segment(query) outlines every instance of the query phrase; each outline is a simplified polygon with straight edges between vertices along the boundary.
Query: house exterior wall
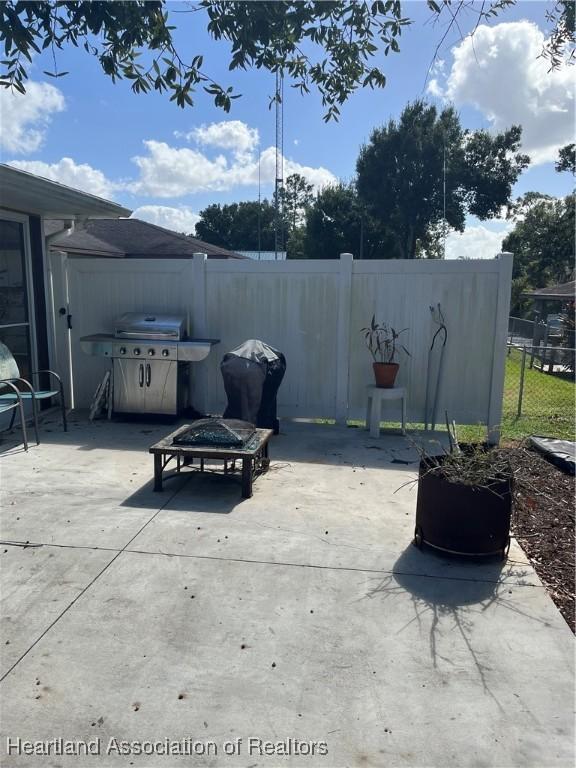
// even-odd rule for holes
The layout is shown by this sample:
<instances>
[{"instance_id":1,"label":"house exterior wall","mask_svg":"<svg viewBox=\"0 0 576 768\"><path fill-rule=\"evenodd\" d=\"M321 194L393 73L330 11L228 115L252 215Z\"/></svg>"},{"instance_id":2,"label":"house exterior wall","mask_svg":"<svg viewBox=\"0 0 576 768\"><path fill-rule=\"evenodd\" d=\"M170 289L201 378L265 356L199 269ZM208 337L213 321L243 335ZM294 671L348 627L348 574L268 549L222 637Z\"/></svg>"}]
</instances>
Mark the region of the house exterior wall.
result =
<instances>
[{"instance_id":1,"label":"house exterior wall","mask_svg":"<svg viewBox=\"0 0 576 768\"><path fill-rule=\"evenodd\" d=\"M311 260L272 262L209 260L197 255L192 262L139 260L121 261L98 259L68 262L68 277L73 330L71 334L75 406L87 407L109 361L85 356L80 349L80 336L113 330L114 317L125 311L181 312L188 318L191 335L221 338L221 342L204 362L192 365L192 399L198 409L221 414L226 402L219 367L223 354L247 338L260 338L286 354L287 373L279 394L279 412L285 417L353 419L365 418L366 386L372 383L371 359L359 330L368 324L373 315L398 329L409 328L402 338L411 356L401 355L398 385L408 388L408 420L423 422L428 353L435 326L431 320L430 305L441 304L448 330L442 390L438 410L441 421L445 410L459 423L497 425L500 421L512 257L506 254L495 260L459 261L355 261L348 254L335 261Z\"/></svg>"}]
</instances>

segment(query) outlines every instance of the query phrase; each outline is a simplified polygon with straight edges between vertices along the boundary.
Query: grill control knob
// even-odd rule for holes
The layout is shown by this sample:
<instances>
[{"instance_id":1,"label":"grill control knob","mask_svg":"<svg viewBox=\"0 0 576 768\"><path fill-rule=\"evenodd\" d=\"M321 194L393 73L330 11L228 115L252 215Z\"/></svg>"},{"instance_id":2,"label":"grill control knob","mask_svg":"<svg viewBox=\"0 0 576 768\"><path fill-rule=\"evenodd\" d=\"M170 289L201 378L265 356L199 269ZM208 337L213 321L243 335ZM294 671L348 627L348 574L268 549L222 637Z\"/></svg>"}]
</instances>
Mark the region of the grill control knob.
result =
<instances>
[{"instance_id":1,"label":"grill control knob","mask_svg":"<svg viewBox=\"0 0 576 768\"><path fill-rule=\"evenodd\" d=\"M126 349L125 347L121 347L119 351L121 355L125 355L126 353Z\"/></svg>"},{"instance_id":2,"label":"grill control knob","mask_svg":"<svg viewBox=\"0 0 576 768\"><path fill-rule=\"evenodd\" d=\"M151 348L147 351L148 356L154 356L155 354L155 350Z\"/></svg>"},{"instance_id":3,"label":"grill control knob","mask_svg":"<svg viewBox=\"0 0 576 768\"><path fill-rule=\"evenodd\" d=\"M141 353L141 352L140 348L134 348L134 350L133 351L135 356L139 356Z\"/></svg>"},{"instance_id":4,"label":"grill control knob","mask_svg":"<svg viewBox=\"0 0 576 768\"><path fill-rule=\"evenodd\" d=\"M163 349L162 352L162 356L167 357L169 354L169 350L165 349Z\"/></svg>"}]
</instances>

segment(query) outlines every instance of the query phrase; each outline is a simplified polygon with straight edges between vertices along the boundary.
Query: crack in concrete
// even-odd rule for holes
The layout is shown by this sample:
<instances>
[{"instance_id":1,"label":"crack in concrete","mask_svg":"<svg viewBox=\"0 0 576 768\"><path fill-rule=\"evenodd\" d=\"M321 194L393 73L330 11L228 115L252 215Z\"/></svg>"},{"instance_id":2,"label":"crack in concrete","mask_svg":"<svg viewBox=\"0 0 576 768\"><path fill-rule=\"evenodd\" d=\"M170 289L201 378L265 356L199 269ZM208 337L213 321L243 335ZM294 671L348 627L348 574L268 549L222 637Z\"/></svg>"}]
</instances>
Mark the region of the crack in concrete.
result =
<instances>
[{"instance_id":1,"label":"crack in concrete","mask_svg":"<svg viewBox=\"0 0 576 768\"><path fill-rule=\"evenodd\" d=\"M502 584L509 583L502 579L493 579L471 578L453 575L429 574L412 571L406 571L395 569L386 569L364 568L349 566L336 566L308 563L298 563L286 561L275 561L213 555L204 555L189 553L170 552L150 550L129 549L127 545L121 548L49 543L26 543L5 541L0 543L4 545L20 546L24 548L33 547L42 547L112 552L119 554L136 554L140 555L183 558L214 561L302 568L308 568L321 570L398 575L450 581L495 584ZM542 585L517 582L512 585L519 587L530 587L542 589ZM162 510L158 510L152 518L146 522L130 541L134 540L139 534L154 518ZM512 565L516 564L526 566L526 563L519 561L508 561Z\"/></svg>"},{"instance_id":2,"label":"crack in concrete","mask_svg":"<svg viewBox=\"0 0 576 768\"><path fill-rule=\"evenodd\" d=\"M175 497L185 486L188 482L188 478L165 502L138 530L121 549L94 548L84 547L71 547L69 548L88 549L99 549L102 551L113 551L117 553L114 556L94 577L41 633L0 678L1 684L28 654L46 635L70 609L110 567L138 536ZM40 544L28 542L24 543L20 543L14 542L15 546L33 547L40 546L61 546L63 545L44 544Z\"/></svg>"}]
</instances>

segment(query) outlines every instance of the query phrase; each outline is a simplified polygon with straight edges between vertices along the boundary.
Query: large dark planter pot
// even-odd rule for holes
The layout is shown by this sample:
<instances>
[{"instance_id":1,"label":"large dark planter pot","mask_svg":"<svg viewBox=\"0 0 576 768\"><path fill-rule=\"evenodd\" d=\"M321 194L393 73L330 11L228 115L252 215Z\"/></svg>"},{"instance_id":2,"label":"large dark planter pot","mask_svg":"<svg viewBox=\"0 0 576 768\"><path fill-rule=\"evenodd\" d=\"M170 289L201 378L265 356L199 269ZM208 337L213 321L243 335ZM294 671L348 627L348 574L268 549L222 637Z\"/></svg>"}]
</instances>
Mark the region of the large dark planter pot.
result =
<instances>
[{"instance_id":1,"label":"large dark planter pot","mask_svg":"<svg viewBox=\"0 0 576 768\"><path fill-rule=\"evenodd\" d=\"M458 483L449 482L439 473L430 471L430 463L424 460L420 463L414 544L419 547L425 544L448 553L473 556L501 555L504 559L508 553L512 497L512 479L505 479L492 483L490 489ZM441 462L443 457L436 457L435 462Z\"/></svg>"}]
</instances>

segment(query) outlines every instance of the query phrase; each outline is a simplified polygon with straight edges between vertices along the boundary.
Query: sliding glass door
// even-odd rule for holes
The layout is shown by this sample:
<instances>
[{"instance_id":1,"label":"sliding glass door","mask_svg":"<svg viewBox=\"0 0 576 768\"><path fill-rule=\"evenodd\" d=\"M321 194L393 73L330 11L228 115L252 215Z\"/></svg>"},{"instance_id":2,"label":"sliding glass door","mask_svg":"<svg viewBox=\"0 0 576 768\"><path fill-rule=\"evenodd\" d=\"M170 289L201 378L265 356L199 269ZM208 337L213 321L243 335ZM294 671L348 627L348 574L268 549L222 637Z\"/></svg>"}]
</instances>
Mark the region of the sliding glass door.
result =
<instances>
[{"instance_id":1,"label":"sliding glass door","mask_svg":"<svg viewBox=\"0 0 576 768\"><path fill-rule=\"evenodd\" d=\"M7 347L14 357L20 370L20 377L30 380L32 371L36 369L35 360L31 278L28 221L27 217L0 211L0 341Z\"/></svg>"}]
</instances>

